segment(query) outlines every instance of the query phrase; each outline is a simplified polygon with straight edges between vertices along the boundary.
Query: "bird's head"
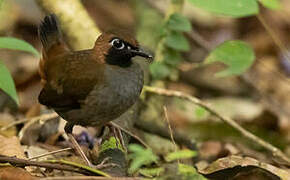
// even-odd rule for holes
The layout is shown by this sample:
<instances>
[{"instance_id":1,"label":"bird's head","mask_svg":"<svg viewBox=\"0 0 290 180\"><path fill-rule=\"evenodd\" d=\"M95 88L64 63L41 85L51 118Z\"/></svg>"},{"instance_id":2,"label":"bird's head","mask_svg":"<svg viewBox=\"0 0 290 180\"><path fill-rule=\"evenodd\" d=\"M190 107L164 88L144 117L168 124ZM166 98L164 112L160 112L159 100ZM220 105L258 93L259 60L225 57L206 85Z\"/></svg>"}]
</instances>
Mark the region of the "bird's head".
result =
<instances>
[{"instance_id":1,"label":"bird's head","mask_svg":"<svg viewBox=\"0 0 290 180\"><path fill-rule=\"evenodd\" d=\"M109 64L123 66L128 66L132 63L131 58L137 56L139 56L147 59L151 59L154 58L150 54L146 52L141 48L136 40L128 35L124 34L108 33L104 33L100 35L96 41L94 49L100 57L100 58L104 60L104 62Z\"/></svg>"}]
</instances>

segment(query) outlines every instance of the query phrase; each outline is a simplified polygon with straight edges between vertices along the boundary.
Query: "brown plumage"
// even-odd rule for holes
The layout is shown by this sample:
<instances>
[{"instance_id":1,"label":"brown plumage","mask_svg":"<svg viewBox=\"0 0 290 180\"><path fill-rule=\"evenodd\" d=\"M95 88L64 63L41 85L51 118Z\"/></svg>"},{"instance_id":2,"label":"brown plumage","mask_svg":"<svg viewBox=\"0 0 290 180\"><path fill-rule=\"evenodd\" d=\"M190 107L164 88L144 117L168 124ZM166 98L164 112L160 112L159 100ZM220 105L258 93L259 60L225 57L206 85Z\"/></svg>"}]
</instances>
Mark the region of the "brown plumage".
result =
<instances>
[{"instance_id":1,"label":"brown plumage","mask_svg":"<svg viewBox=\"0 0 290 180\"><path fill-rule=\"evenodd\" d=\"M110 33L104 33L97 38L95 45L92 49L77 51L72 51L68 48L63 39L55 15L46 16L39 28L39 36L43 45L43 57L40 62L39 69L43 88L39 96L39 102L53 109L68 122L65 128L66 133L71 133L74 125L93 126L101 126L118 117L122 114L136 102L141 92L143 85L143 72L139 65L130 59L135 56L141 56L147 58L153 58L141 50L136 40L130 36Z\"/></svg>"}]
</instances>

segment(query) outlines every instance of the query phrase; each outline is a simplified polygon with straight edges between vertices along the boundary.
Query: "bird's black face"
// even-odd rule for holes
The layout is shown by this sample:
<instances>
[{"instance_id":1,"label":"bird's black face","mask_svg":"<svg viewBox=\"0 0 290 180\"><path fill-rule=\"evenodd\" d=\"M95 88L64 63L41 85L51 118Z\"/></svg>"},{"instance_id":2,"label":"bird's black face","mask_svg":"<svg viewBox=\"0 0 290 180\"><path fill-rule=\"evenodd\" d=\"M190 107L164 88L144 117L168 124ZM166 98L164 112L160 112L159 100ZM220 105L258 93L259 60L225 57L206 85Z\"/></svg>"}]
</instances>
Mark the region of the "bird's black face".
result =
<instances>
[{"instance_id":1,"label":"bird's black face","mask_svg":"<svg viewBox=\"0 0 290 180\"><path fill-rule=\"evenodd\" d=\"M147 59L152 59L152 55L148 54L138 47L136 47L127 42L122 40L122 39L117 38L113 38L109 43L110 43L110 48L108 53L106 56L106 62L109 64L122 66L120 67L127 67L131 65L131 58L135 56L139 56L143 57Z\"/></svg>"}]
</instances>

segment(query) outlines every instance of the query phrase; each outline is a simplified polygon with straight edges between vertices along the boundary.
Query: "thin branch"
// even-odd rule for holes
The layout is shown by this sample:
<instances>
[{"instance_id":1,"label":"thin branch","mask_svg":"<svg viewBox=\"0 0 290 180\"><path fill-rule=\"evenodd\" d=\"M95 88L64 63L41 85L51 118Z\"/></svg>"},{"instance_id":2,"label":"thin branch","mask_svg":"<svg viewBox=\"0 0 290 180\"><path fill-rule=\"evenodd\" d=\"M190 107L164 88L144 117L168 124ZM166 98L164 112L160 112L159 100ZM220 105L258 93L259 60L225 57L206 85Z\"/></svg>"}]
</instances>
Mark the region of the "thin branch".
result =
<instances>
[{"instance_id":1,"label":"thin branch","mask_svg":"<svg viewBox=\"0 0 290 180\"><path fill-rule=\"evenodd\" d=\"M44 121L58 117L59 116L55 113L50 113L52 114L45 114L35 117L31 118L27 118L16 121L9 124L8 125L1 128L0 131L4 131L14 126L28 122Z\"/></svg>"},{"instance_id":2,"label":"thin branch","mask_svg":"<svg viewBox=\"0 0 290 180\"><path fill-rule=\"evenodd\" d=\"M72 148L68 147L70 148L66 148L53 151L41 154L30 158L27 160L31 160L36 159L50 155L51 155L67 151L72 150Z\"/></svg>"},{"instance_id":3,"label":"thin branch","mask_svg":"<svg viewBox=\"0 0 290 180\"><path fill-rule=\"evenodd\" d=\"M82 169L87 170L87 171L97 175L100 175L106 177L111 177L110 175L97 169L81 164L78 163L65 160L47 160L43 162L46 162L51 163L62 164L71 166Z\"/></svg>"},{"instance_id":4,"label":"thin branch","mask_svg":"<svg viewBox=\"0 0 290 180\"><path fill-rule=\"evenodd\" d=\"M168 127L170 135L171 140L174 145L174 151L177 152L178 148L175 142L172 129L171 126L168 115L168 112L166 106L163 106L164 113L166 122L167 122ZM178 164L180 164L180 160L179 159L177 160Z\"/></svg>"},{"instance_id":5,"label":"thin branch","mask_svg":"<svg viewBox=\"0 0 290 180\"><path fill-rule=\"evenodd\" d=\"M30 120L31 119L25 119L27 118L23 119L20 120L16 121L15 121L11 123L6 126L3 126L0 130L0 131L4 131L10 128L15 126L26 122Z\"/></svg>"},{"instance_id":6,"label":"thin branch","mask_svg":"<svg viewBox=\"0 0 290 180\"><path fill-rule=\"evenodd\" d=\"M175 142L172 129L170 123L168 116L167 109L165 105L163 108L164 109L165 119L167 123L170 135L170 137L172 141L173 145L174 143L175 151L177 151L177 146Z\"/></svg>"},{"instance_id":7,"label":"thin branch","mask_svg":"<svg viewBox=\"0 0 290 180\"><path fill-rule=\"evenodd\" d=\"M237 123L232 119L228 117L224 116L220 114L215 110L209 106L209 105L197 98L182 92L178 91L168 90L160 88L145 86L144 89L145 91L165 96L176 97L183 99L185 99L193 103L202 107L212 114L238 131L245 137L251 141L258 144L267 150L271 152L273 156L277 157L283 160L289 164L290 166L290 159L280 150L269 143L258 137L253 134L245 129Z\"/></svg>"},{"instance_id":8,"label":"thin branch","mask_svg":"<svg viewBox=\"0 0 290 180\"><path fill-rule=\"evenodd\" d=\"M87 170L69 166L68 165L51 163L43 162L32 161L23 159L20 159L15 157L11 157L0 155L0 163L10 163L11 165L20 167L31 166L42 167L50 169L56 169L66 171L74 172L86 175L93 175L96 174L92 172Z\"/></svg>"},{"instance_id":9,"label":"thin branch","mask_svg":"<svg viewBox=\"0 0 290 180\"><path fill-rule=\"evenodd\" d=\"M40 122L38 121L42 121L44 123L46 121L54 119L60 117L55 113L48 113L50 114L45 114L35 117L32 118L27 120L27 122L24 126L19 132L18 134L20 135L18 135L20 139L21 141L24 135L24 133L27 129L28 128L35 123Z\"/></svg>"},{"instance_id":10,"label":"thin branch","mask_svg":"<svg viewBox=\"0 0 290 180\"><path fill-rule=\"evenodd\" d=\"M261 14L260 14L256 15L256 16L265 29L266 31L270 36L273 40L275 44L279 47L282 52L286 52L287 50L287 49L280 39L276 34L272 28L267 24L265 20Z\"/></svg>"},{"instance_id":11,"label":"thin branch","mask_svg":"<svg viewBox=\"0 0 290 180\"><path fill-rule=\"evenodd\" d=\"M42 180L140 180L144 178L132 177L113 177L109 178L93 176L67 176L63 177L63 176L61 177L50 177L40 179Z\"/></svg>"},{"instance_id":12,"label":"thin branch","mask_svg":"<svg viewBox=\"0 0 290 180\"><path fill-rule=\"evenodd\" d=\"M124 132L131 136L137 140L143 145L147 148L150 148L150 146L139 137L133 133L126 129L118 125L117 123L111 122L111 124L115 127L120 129Z\"/></svg>"},{"instance_id":13,"label":"thin branch","mask_svg":"<svg viewBox=\"0 0 290 180\"><path fill-rule=\"evenodd\" d=\"M190 32L186 32L187 36L197 43L200 47L204 49L208 52L209 52L214 48L212 44L211 46L211 43L201 36L196 30L192 29Z\"/></svg>"},{"instance_id":14,"label":"thin branch","mask_svg":"<svg viewBox=\"0 0 290 180\"><path fill-rule=\"evenodd\" d=\"M159 136L170 140L170 134L168 131L168 129L156 124L145 120L139 119L140 120L136 121L135 126L137 129L153 134L154 134ZM185 145L187 147L192 150L196 150L197 149L195 141L178 132L173 130L173 135L176 142L181 145Z\"/></svg>"}]
</instances>

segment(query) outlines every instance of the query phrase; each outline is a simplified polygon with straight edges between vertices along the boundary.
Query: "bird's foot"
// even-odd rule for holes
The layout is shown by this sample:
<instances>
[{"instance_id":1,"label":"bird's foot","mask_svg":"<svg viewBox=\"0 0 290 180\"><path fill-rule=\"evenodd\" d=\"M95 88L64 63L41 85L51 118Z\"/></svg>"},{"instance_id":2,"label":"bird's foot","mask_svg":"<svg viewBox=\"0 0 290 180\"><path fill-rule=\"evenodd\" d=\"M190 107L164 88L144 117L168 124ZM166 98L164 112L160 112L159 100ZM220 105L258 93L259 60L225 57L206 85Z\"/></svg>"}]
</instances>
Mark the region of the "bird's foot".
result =
<instances>
[{"instance_id":1,"label":"bird's foot","mask_svg":"<svg viewBox=\"0 0 290 180\"><path fill-rule=\"evenodd\" d=\"M96 169L102 169L110 167L114 167L119 166L117 164L113 163L109 163L109 162L111 159L111 157L106 157L101 163L95 166Z\"/></svg>"}]
</instances>

